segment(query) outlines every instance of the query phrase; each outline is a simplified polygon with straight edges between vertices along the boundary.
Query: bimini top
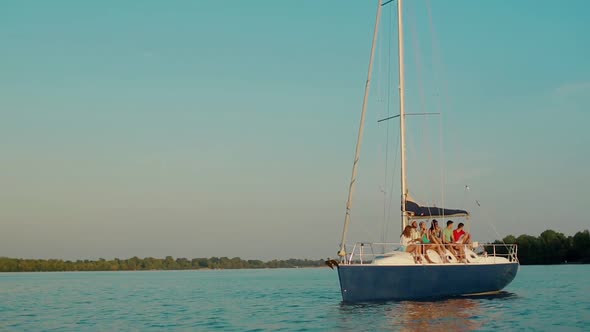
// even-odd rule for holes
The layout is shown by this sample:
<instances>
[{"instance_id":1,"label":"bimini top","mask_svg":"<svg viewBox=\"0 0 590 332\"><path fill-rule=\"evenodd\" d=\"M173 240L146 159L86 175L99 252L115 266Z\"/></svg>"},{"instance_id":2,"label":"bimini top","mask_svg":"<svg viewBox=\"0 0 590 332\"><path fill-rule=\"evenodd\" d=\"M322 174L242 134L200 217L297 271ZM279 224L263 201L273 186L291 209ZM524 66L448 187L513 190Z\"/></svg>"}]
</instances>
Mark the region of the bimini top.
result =
<instances>
[{"instance_id":1,"label":"bimini top","mask_svg":"<svg viewBox=\"0 0 590 332\"><path fill-rule=\"evenodd\" d=\"M433 218L437 217L440 218L444 216L447 217L464 217L469 216L468 212L464 210L433 207L420 206L420 205L410 200L406 200L405 205L405 210L410 213L412 218Z\"/></svg>"}]
</instances>

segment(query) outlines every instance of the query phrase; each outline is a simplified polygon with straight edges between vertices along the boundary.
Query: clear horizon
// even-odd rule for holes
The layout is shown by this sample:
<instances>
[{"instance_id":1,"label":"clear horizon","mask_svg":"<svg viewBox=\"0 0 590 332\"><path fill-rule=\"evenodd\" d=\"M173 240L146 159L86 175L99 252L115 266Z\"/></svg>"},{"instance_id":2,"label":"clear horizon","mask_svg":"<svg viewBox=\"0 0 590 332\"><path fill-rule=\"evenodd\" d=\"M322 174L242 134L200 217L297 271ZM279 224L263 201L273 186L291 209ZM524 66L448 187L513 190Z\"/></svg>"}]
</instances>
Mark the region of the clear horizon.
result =
<instances>
[{"instance_id":1,"label":"clear horizon","mask_svg":"<svg viewBox=\"0 0 590 332\"><path fill-rule=\"evenodd\" d=\"M134 257L237 257L260 260L335 257L341 235L377 1L323 2L304 0L293 2L238 2L192 1L124 3L110 0L98 3L30 1L2 4L0 12L0 149L0 256L20 258L103 259ZM590 135L585 125L590 121L590 23L586 18L590 3L576 0L555 7L554 2L525 0L509 4L460 0L449 3L425 0L405 2L407 101L408 112L442 112L442 117L411 117L408 121L408 179L411 194L421 203L470 210L472 235L481 242L525 234L537 236L547 228L570 235L590 227L583 209L590 194L589 155ZM378 125L376 120L398 112L396 29L392 29L394 5L384 9L348 242L380 240L384 228L389 242L399 241L399 159L396 155L399 133L395 121Z\"/></svg>"}]
</instances>

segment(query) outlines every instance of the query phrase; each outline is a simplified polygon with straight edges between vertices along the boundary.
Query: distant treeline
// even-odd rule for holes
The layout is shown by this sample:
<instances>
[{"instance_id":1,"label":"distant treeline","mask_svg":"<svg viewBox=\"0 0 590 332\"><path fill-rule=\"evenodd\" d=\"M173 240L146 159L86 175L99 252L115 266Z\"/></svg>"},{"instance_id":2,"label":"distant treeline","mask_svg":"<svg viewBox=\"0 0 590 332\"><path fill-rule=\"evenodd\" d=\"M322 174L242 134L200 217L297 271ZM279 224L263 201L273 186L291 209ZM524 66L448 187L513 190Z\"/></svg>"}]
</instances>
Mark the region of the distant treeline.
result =
<instances>
[{"instance_id":1,"label":"distant treeline","mask_svg":"<svg viewBox=\"0 0 590 332\"><path fill-rule=\"evenodd\" d=\"M197 258L191 259L167 257L163 258L143 258L133 257L128 259L96 260L78 260L74 261L57 259L23 259L0 257L0 272L30 272L53 271L124 271L147 270L182 270L205 269L238 269L320 267L325 266L324 260L295 259L263 261L259 260L244 260L238 257L231 258L225 257ZM552 230L546 230L537 237L529 235L521 235L517 237L510 235L505 237L502 241L496 239L495 244L510 244L514 243L518 245L518 256L520 263L524 265L544 264L579 263L590 263L590 232L586 230L578 232L573 236L568 236ZM501 247L496 249L498 253L502 253Z\"/></svg>"},{"instance_id":2,"label":"distant treeline","mask_svg":"<svg viewBox=\"0 0 590 332\"><path fill-rule=\"evenodd\" d=\"M182 258L173 259L170 255L165 258L154 258L150 257L144 258L133 257L128 259L119 259L107 260L103 259L95 260L79 260L73 261L57 259L21 259L0 257L0 272L30 272L53 271L124 271L147 270L182 270L205 269L241 269L248 268L252 269L263 268L282 268L315 267L325 266L324 260L293 259L281 260L273 260L265 262L258 260L243 260L238 257L230 258L226 257L196 258L192 259Z\"/></svg>"},{"instance_id":3,"label":"distant treeline","mask_svg":"<svg viewBox=\"0 0 590 332\"><path fill-rule=\"evenodd\" d=\"M553 230L546 230L537 237L529 235L522 235L515 237L512 235L506 236L502 241L507 244L518 244L518 256L519 260L522 265L539 265L550 264L573 263L590 263L590 234L588 230L578 232L573 236L566 236ZM494 243L503 243L497 239Z\"/></svg>"}]
</instances>

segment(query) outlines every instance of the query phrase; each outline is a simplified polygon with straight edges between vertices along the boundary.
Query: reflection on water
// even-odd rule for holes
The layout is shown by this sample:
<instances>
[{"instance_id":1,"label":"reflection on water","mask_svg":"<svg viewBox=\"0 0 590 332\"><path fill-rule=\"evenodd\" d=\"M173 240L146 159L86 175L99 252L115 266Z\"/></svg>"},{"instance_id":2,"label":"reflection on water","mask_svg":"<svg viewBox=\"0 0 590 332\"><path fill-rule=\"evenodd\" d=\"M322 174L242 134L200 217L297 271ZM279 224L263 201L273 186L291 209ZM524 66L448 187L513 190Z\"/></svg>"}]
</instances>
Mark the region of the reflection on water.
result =
<instances>
[{"instance_id":1,"label":"reflection on water","mask_svg":"<svg viewBox=\"0 0 590 332\"><path fill-rule=\"evenodd\" d=\"M397 331L471 331L480 329L491 320L501 319L500 315L495 315L488 310L500 304L498 301L517 298L514 293L500 292L495 294L444 299L435 301L411 301L353 304L342 303L340 309L345 319L359 316L364 312L373 314L381 310L387 321L385 326L379 328L389 329Z\"/></svg>"},{"instance_id":2,"label":"reflection on water","mask_svg":"<svg viewBox=\"0 0 590 332\"><path fill-rule=\"evenodd\" d=\"M432 302L400 302L398 308L390 310L388 314L391 325L401 329L401 331L423 331L432 330L437 331L441 330L454 331L470 331L475 330L481 327L483 322L476 319L481 316L481 310L480 305L477 300L471 299L448 299L448 300Z\"/></svg>"}]
</instances>

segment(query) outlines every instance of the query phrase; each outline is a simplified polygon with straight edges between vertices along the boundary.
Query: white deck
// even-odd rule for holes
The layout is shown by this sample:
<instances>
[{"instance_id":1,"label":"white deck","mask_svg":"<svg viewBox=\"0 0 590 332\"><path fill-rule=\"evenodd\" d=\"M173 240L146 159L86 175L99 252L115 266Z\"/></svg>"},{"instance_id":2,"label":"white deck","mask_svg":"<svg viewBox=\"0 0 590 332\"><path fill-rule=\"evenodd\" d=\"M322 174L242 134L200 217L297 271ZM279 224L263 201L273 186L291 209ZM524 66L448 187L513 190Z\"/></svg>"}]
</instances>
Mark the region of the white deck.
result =
<instances>
[{"instance_id":1,"label":"white deck","mask_svg":"<svg viewBox=\"0 0 590 332\"><path fill-rule=\"evenodd\" d=\"M417 255L412 254L400 250L400 245L396 243L357 243L354 247L352 253L347 258L344 264L379 265L383 266L416 265L475 265L504 264L514 262L518 262L516 245L506 244L477 244L462 247L466 257L457 257L447 249L442 256L436 251L425 245L424 250L425 254ZM394 250L387 251L383 248L394 248ZM379 254L374 252L385 252Z\"/></svg>"}]
</instances>

